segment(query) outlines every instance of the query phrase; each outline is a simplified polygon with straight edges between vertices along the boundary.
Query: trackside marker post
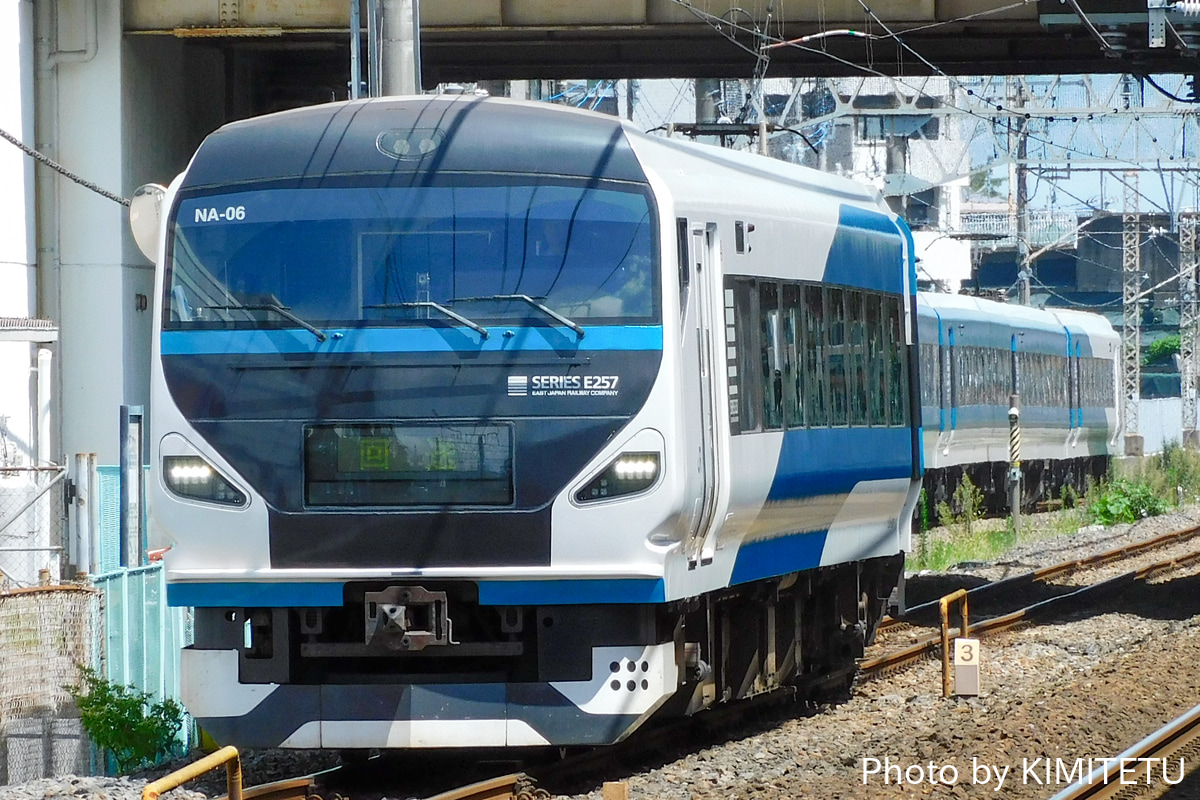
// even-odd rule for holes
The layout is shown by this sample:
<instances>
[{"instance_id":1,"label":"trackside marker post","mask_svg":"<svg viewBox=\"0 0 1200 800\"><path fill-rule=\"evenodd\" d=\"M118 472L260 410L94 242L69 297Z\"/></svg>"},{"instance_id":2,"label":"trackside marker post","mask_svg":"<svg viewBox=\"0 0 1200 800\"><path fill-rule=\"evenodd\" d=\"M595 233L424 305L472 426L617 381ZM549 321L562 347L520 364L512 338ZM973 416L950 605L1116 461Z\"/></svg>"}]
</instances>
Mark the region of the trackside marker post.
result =
<instances>
[{"instance_id":1,"label":"trackside marker post","mask_svg":"<svg viewBox=\"0 0 1200 800\"><path fill-rule=\"evenodd\" d=\"M977 696L979 692L980 644L978 639L958 638L954 642L954 676L955 694L961 696Z\"/></svg>"}]
</instances>

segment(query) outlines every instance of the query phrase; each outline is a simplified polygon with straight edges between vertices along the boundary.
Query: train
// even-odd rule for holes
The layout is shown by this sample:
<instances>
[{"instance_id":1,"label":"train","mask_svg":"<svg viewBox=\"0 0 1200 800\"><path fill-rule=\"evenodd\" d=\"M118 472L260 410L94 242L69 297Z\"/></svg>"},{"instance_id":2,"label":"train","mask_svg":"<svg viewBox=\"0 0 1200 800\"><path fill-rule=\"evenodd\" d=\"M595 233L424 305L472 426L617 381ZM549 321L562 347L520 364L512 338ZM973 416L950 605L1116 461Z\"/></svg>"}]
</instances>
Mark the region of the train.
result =
<instances>
[{"instance_id":1,"label":"train","mask_svg":"<svg viewBox=\"0 0 1200 800\"><path fill-rule=\"evenodd\" d=\"M962 295L919 292L917 313L920 355L925 497L930 506L948 501L965 477L982 490L986 511L998 515L1010 511L1007 489L1014 454L1020 465L1022 510L1035 510L1040 502L1061 501L1064 490L1082 497L1089 485L1106 477L1121 432L1116 401L1120 372L1120 337L1100 314L1070 309L1038 309ZM1017 451L1012 453L1010 409L1018 410Z\"/></svg>"},{"instance_id":2,"label":"train","mask_svg":"<svg viewBox=\"0 0 1200 800\"><path fill-rule=\"evenodd\" d=\"M341 749L605 745L623 739L653 716L681 715L785 687L848 683L902 572L925 469L961 468L952 458L977 457L995 416L945 381L977 345L970 322L982 305L918 295L912 235L875 189L788 163L642 133L613 116L497 98L428 96L337 102L231 123L205 138L185 171L155 197L155 234L144 239L157 264L149 423L151 474L147 489L150 543L163 558L169 605L194 607L194 641L182 654L183 702L214 739L243 746ZM1069 411L1067 452L1101 454L1095 405ZM1107 341L1095 321L1063 320L1089 376ZM1048 341L1025 322L1013 369L1030 376ZM948 372L929 385L926 330ZM946 457L926 465L931 435Z\"/></svg>"}]
</instances>

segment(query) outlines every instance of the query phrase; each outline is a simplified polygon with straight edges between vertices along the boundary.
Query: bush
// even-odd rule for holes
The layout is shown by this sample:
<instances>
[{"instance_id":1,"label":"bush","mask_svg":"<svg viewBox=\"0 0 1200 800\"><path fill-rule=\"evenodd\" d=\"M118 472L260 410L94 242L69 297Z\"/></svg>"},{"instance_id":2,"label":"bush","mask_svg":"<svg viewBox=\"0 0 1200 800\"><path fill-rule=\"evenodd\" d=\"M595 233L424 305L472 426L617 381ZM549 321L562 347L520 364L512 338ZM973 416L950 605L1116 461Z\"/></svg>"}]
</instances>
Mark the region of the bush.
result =
<instances>
[{"instance_id":1,"label":"bush","mask_svg":"<svg viewBox=\"0 0 1200 800\"><path fill-rule=\"evenodd\" d=\"M1089 506L1088 511L1090 517L1101 524L1108 525L1121 522L1134 522L1146 517L1161 515L1169 509L1169 503L1156 493L1147 482L1135 482L1122 478L1102 488L1097 497Z\"/></svg>"},{"instance_id":2,"label":"bush","mask_svg":"<svg viewBox=\"0 0 1200 800\"><path fill-rule=\"evenodd\" d=\"M1178 334L1164 336L1152 342L1147 349L1143 361L1143 365L1147 366L1161 364L1168 364L1173 356L1180 353L1181 340Z\"/></svg>"},{"instance_id":3,"label":"bush","mask_svg":"<svg viewBox=\"0 0 1200 800\"><path fill-rule=\"evenodd\" d=\"M66 688L73 697L80 712L82 725L93 743L112 754L120 773L127 773L144 764L151 763L171 754L177 734L183 725L184 713L180 704L170 697L153 704L148 693L138 691L135 687L116 684L105 679L90 667L80 666L81 685Z\"/></svg>"}]
</instances>

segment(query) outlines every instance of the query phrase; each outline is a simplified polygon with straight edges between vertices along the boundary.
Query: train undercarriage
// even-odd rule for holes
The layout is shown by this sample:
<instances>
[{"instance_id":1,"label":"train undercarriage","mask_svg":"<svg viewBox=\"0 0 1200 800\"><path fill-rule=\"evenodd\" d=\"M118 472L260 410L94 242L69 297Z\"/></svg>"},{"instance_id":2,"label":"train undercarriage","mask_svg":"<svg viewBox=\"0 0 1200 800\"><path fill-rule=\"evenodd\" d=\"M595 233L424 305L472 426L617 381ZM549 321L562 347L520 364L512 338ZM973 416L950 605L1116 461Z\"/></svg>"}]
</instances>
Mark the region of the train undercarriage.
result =
<instances>
[{"instance_id":1,"label":"train undercarriage","mask_svg":"<svg viewBox=\"0 0 1200 800\"><path fill-rule=\"evenodd\" d=\"M872 639L904 562L902 555L816 569L741 585L679 602L537 606L480 606L471 582L365 582L346 585L344 606L336 608L199 608L191 658L236 656L239 692L283 692L283 698L234 718L206 715L211 699L196 697L196 718L219 741L229 737L246 746L321 746L325 747L454 746L439 734L394 742L395 725L429 726L496 717L510 725L502 741L462 742L462 746L504 744L597 745L619 741L652 716L690 715L710 706L792 686L805 695L836 696L852 683L857 658ZM328 727L352 720L374 724L348 736ZM264 728L254 718L270 712L277 723ZM531 730L517 737L510 726L515 719ZM300 735L313 724L321 734ZM269 730L275 741L256 740Z\"/></svg>"}]
</instances>

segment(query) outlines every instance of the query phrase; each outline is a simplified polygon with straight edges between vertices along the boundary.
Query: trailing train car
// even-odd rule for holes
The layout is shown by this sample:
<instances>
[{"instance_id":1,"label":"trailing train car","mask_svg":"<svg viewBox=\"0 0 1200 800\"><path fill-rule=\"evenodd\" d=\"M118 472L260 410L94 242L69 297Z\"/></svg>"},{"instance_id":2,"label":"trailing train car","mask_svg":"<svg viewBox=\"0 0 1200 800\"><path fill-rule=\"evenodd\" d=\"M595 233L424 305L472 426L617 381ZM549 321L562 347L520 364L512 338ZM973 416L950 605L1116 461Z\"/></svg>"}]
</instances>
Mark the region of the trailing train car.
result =
<instances>
[{"instance_id":1,"label":"trailing train car","mask_svg":"<svg viewBox=\"0 0 1200 800\"><path fill-rule=\"evenodd\" d=\"M248 746L352 748L603 744L621 739L653 714L683 714L785 685L851 674L900 572L920 483L912 245L908 231L870 188L793 165L642 134L614 117L494 98L383 98L308 108L228 125L208 137L162 198L152 379L150 521L153 544L164 549L169 604L195 607L195 642L183 653L183 694L190 713L219 741Z\"/></svg>"},{"instance_id":2,"label":"trailing train car","mask_svg":"<svg viewBox=\"0 0 1200 800\"><path fill-rule=\"evenodd\" d=\"M925 472L924 487L931 502L948 499L965 475L982 488L992 513L1007 511L1005 488L1009 469L1009 410L1014 393L1019 398L1020 450L1023 479L1022 505L1057 496L1064 484L1082 492L1089 477L1098 481L1107 471L1118 430L1116 391L1119 366L1119 337L1102 315L1068 310L1041 310L959 295L919 293L917 307L922 369L920 384Z\"/></svg>"}]
</instances>

